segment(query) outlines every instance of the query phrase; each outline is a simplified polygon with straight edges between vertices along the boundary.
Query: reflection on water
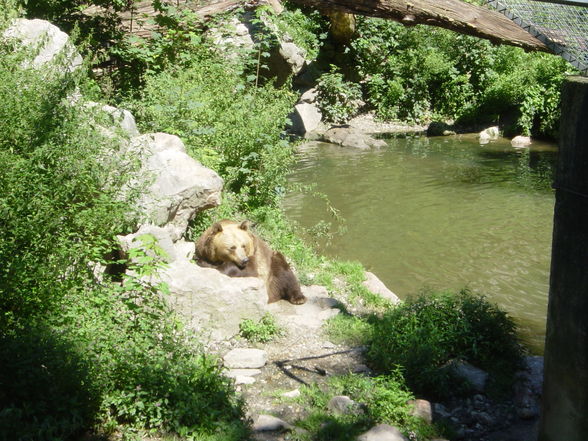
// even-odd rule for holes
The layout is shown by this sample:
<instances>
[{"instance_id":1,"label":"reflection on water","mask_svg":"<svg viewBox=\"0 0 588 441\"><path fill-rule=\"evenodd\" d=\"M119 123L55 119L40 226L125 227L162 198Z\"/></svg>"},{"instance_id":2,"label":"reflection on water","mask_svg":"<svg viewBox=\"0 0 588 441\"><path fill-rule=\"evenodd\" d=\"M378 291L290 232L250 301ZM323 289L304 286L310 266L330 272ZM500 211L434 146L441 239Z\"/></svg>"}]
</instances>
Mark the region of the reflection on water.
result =
<instances>
[{"instance_id":1,"label":"reflection on water","mask_svg":"<svg viewBox=\"0 0 588 441\"><path fill-rule=\"evenodd\" d=\"M457 290L466 286L486 295L516 317L525 338L536 352L542 352L547 301L554 196L550 187L555 150L554 146L534 144L532 150L514 150L506 139L480 147L472 135L456 138L414 138L390 140L388 150L358 151L320 143L308 145L300 155L300 161L290 180L297 183L316 183L316 190L324 193L345 220L345 233L320 244L321 253L349 260L358 260L382 279L388 287L402 298L425 287ZM308 228L322 221L336 222L327 213L325 201L310 194L291 194L284 203L288 216Z\"/></svg>"}]
</instances>

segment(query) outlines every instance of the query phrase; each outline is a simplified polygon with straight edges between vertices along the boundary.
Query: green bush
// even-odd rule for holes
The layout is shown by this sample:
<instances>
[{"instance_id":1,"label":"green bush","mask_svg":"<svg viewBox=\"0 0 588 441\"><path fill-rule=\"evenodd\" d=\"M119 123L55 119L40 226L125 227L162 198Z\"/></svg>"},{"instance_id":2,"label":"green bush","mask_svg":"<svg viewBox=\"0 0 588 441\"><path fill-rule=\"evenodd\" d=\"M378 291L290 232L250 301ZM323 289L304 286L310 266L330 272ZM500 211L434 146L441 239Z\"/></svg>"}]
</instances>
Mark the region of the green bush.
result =
<instances>
[{"instance_id":1,"label":"green bush","mask_svg":"<svg viewBox=\"0 0 588 441\"><path fill-rule=\"evenodd\" d=\"M317 97L318 105L325 121L337 123L345 122L356 114L361 105L361 90L358 84L344 80L343 74L339 72L336 66L331 65L331 72L325 73L320 76L317 85Z\"/></svg>"},{"instance_id":2,"label":"green bush","mask_svg":"<svg viewBox=\"0 0 588 441\"><path fill-rule=\"evenodd\" d=\"M507 314L483 298L464 290L457 294L424 294L393 308L373 324L373 331L368 357L375 368L385 373L393 369L401 369L410 388L417 394L435 398L448 396L462 387L454 376L448 364L453 360L464 360L494 375L497 387L505 384L520 365L522 350L517 337L515 324Z\"/></svg>"},{"instance_id":3,"label":"green bush","mask_svg":"<svg viewBox=\"0 0 588 441\"><path fill-rule=\"evenodd\" d=\"M0 335L0 400L0 439L11 439L23 441L60 440L70 439L89 427L96 421L100 403L100 390L96 380L91 374L91 361L72 337L45 326L32 326Z\"/></svg>"},{"instance_id":4,"label":"green bush","mask_svg":"<svg viewBox=\"0 0 588 441\"><path fill-rule=\"evenodd\" d=\"M159 265L161 253L152 238L144 237L143 247L130 252L130 274L119 283L111 281L106 274L93 274L97 263L109 263L105 256L117 246L115 235L128 232L133 212L129 204L136 192L127 182L138 162L134 158L120 159L118 142L102 134L100 115L70 98L77 88L86 88L84 74L54 76L49 69L33 70L22 66L32 53L17 50L10 40L0 44L0 237L0 358L0 439L46 440L71 439L94 428L105 433L171 432L186 437L204 437L221 441L244 439L249 435L242 404L228 379L221 375L216 360L205 355L190 333L184 331L164 300L165 285L145 282Z\"/></svg>"},{"instance_id":5,"label":"green bush","mask_svg":"<svg viewBox=\"0 0 588 441\"><path fill-rule=\"evenodd\" d=\"M255 342L266 343L283 334L283 330L277 324L274 317L267 312L258 322L250 319L244 319L239 325L239 335L251 342Z\"/></svg>"},{"instance_id":6,"label":"green bush","mask_svg":"<svg viewBox=\"0 0 588 441\"><path fill-rule=\"evenodd\" d=\"M120 197L119 189L129 176L117 161L113 161L118 145L102 135L89 110L78 104L73 104L69 97L83 81L81 74L54 75L48 67L42 70L20 67L33 54L24 50L17 51L11 41L2 41L0 47L0 169L0 257L3 263L0 269L0 331L17 321L47 314L66 292L88 277L91 261L100 261L113 247L115 234L124 233L131 213L128 202ZM127 197L132 198L133 192L127 192Z\"/></svg>"},{"instance_id":7,"label":"green bush","mask_svg":"<svg viewBox=\"0 0 588 441\"><path fill-rule=\"evenodd\" d=\"M283 193L286 173L293 159L292 146L281 136L287 117L294 103L294 95L285 90L276 90L270 85L255 87L243 80L233 65L219 58L212 52L204 48L193 55L192 62L187 66L167 71L147 78L141 101L128 102L145 131L163 131L178 135L185 141L190 154L217 171L225 180L225 188L238 195L242 206L251 208L266 205L274 205Z\"/></svg>"},{"instance_id":8,"label":"green bush","mask_svg":"<svg viewBox=\"0 0 588 441\"><path fill-rule=\"evenodd\" d=\"M352 43L352 51L359 75L365 82L364 99L382 119L398 119L427 122L433 119L460 119L465 124L480 122L497 122L499 117L510 114L515 116L511 133L530 133L555 137L557 131L559 91L564 75L574 70L559 57L541 53L526 53L520 49L508 46L495 46L485 40L427 26L406 27L388 20L368 18L357 18L357 37Z\"/></svg>"},{"instance_id":9,"label":"green bush","mask_svg":"<svg viewBox=\"0 0 588 441\"><path fill-rule=\"evenodd\" d=\"M100 385L101 403L97 426L104 432L122 427L136 431L145 430L154 433L169 432L188 437L205 436L220 440L238 440L247 437L248 428L243 418L243 406L227 378L222 376L216 359L206 356L192 333L184 330L180 320L175 316L165 299L167 287L157 281L156 270L162 268L164 255L153 236L147 235L138 238L142 246L130 250L129 274L124 276L121 284L105 283L99 288L94 288L91 296L73 295L69 300L70 307L54 321L55 326L72 335L79 346L83 347L85 356L93 362L92 376Z\"/></svg>"}]
</instances>

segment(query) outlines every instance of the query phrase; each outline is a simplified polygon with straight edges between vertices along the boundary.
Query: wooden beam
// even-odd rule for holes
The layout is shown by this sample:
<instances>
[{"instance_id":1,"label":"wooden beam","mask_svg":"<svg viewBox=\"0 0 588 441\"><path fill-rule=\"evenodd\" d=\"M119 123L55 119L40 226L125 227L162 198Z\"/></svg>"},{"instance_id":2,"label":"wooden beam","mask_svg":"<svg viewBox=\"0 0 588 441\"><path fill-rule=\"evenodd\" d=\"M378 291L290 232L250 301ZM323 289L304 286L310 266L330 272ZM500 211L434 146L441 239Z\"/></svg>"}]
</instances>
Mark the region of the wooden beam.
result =
<instances>
[{"instance_id":1,"label":"wooden beam","mask_svg":"<svg viewBox=\"0 0 588 441\"><path fill-rule=\"evenodd\" d=\"M483 7L470 4L460 0L291 0L298 4L318 9L325 12L337 10L353 14L394 20L407 25L424 24L443 28L464 34L487 39L493 42L521 47L527 50L550 51L545 45L499 12Z\"/></svg>"}]
</instances>

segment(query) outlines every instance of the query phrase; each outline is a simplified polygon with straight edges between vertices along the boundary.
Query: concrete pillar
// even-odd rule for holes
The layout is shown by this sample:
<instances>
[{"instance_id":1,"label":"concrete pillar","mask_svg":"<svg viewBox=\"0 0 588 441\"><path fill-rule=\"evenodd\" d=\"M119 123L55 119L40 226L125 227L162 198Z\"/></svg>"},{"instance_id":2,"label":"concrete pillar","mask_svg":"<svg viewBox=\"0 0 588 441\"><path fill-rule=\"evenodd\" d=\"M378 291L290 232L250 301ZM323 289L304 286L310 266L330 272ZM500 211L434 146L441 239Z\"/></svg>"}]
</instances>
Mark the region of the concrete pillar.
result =
<instances>
[{"instance_id":1,"label":"concrete pillar","mask_svg":"<svg viewBox=\"0 0 588 441\"><path fill-rule=\"evenodd\" d=\"M588 77L570 77L564 84L562 95L562 112L560 126L559 157L555 181L556 195L549 299L545 353L545 369L542 416L540 426L539 441L584 441L588 439Z\"/></svg>"}]
</instances>

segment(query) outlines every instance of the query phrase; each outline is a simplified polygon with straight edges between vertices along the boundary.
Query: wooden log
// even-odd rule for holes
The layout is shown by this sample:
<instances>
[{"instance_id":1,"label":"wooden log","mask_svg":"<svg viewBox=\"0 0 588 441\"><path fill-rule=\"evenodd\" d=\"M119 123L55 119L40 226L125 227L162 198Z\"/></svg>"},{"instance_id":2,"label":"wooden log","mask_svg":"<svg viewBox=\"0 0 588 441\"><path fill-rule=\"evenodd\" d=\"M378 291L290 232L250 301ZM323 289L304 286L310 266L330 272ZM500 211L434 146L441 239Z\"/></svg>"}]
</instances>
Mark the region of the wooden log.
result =
<instances>
[{"instance_id":1,"label":"wooden log","mask_svg":"<svg viewBox=\"0 0 588 441\"><path fill-rule=\"evenodd\" d=\"M555 186L556 192L550 285L545 353L543 404L539 441L584 441L588 433L588 124L588 77L572 77L564 83L562 94L562 113L560 123L560 144Z\"/></svg>"},{"instance_id":2,"label":"wooden log","mask_svg":"<svg viewBox=\"0 0 588 441\"><path fill-rule=\"evenodd\" d=\"M461 33L487 39L493 42L521 47L527 50L550 51L545 45L503 15L491 9L466 3L462 0L292 0L293 2L321 10L327 15L337 11L347 13L395 20L407 25L423 24L445 28ZM154 17L157 13L152 6L152 0L144 0L133 4L132 10L120 13L124 29L136 35L147 37L159 28L148 19ZM168 3L174 7L192 9L201 19L206 20L217 14L230 11L247 3L243 0L223 0L202 5L201 3L190 0L175 0ZM251 6L269 3L278 14L282 10L278 0L251 0L247 5ZM96 7L92 7L83 12L89 15L100 14L102 10Z\"/></svg>"},{"instance_id":3,"label":"wooden log","mask_svg":"<svg viewBox=\"0 0 588 441\"><path fill-rule=\"evenodd\" d=\"M487 8L466 3L462 0L291 0L295 3L328 12L338 10L348 13L395 20L407 25L423 24L440 27L461 33L487 39L495 43L507 44L521 47L527 50L550 51L545 45L499 12Z\"/></svg>"}]
</instances>

